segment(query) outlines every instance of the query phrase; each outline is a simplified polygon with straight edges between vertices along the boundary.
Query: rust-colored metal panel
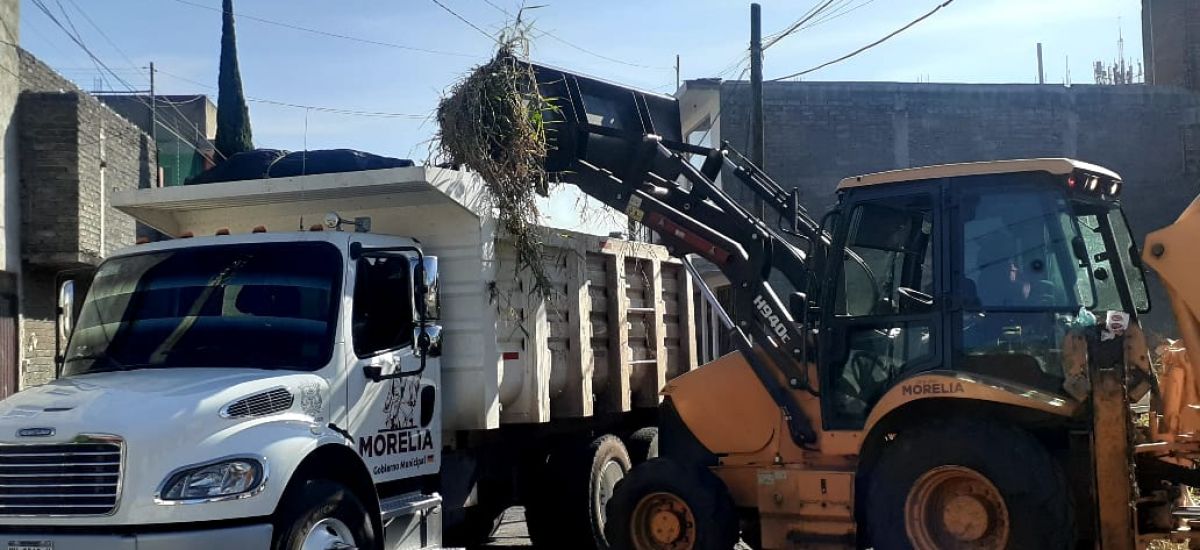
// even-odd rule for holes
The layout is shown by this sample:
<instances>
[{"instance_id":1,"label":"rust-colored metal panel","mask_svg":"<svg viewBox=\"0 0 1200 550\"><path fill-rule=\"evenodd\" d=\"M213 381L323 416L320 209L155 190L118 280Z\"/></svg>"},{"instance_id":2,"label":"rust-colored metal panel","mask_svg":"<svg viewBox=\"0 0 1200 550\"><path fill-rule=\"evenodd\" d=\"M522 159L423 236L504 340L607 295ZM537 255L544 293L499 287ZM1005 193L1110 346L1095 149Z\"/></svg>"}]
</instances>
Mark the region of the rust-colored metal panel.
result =
<instances>
[{"instance_id":1,"label":"rust-colored metal panel","mask_svg":"<svg viewBox=\"0 0 1200 550\"><path fill-rule=\"evenodd\" d=\"M854 491L855 475L850 471L804 470L802 464L759 469L757 473L758 503L762 533L763 547L778 548L846 545L852 547L855 537Z\"/></svg>"},{"instance_id":2,"label":"rust-colored metal panel","mask_svg":"<svg viewBox=\"0 0 1200 550\"><path fill-rule=\"evenodd\" d=\"M780 425L781 413L741 353L732 353L702 367L669 381L662 392L670 397L681 418L706 448L715 453L753 453L766 447L776 435L776 428Z\"/></svg>"},{"instance_id":3,"label":"rust-colored metal panel","mask_svg":"<svg viewBox=\"0 0 1200 550\"><path fill-rule=\"evenodd\" d=\"M18 367L17 324L17 310L15 298L10 295L0 296L0 400L14 393L19 390Z\"/></svg>"},{"instance_id":4,"label":"rust-colored metal panel","mask_svg":"<svg viewBox=\"0 0 1200 550\"><path fill-rule=\"evenodd\" d=\"M1129 436L1130 418L1122 371L1115 368L1095 369L1093 384L1093 427L1092 440L1096 481L1096 506L1099 527L1098 548L1109 550L1133 549L1135 545L1135 514L1133 488L1132 451Z\"/></svg>"}]
</instances>

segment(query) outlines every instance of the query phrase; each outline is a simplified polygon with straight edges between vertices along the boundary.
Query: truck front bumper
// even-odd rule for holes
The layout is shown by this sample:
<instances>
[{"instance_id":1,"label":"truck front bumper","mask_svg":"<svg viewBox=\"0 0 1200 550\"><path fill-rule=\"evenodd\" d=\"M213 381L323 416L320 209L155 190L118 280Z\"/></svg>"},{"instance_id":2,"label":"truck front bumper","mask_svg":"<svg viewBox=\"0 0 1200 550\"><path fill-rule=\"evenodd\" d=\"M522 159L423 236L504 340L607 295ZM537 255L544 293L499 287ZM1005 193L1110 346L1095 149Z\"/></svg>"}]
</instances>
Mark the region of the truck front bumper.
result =
<instances>
[{"instance_id":1,"label":"truck front bumper","mask_svg":"<svg viewBox=\"0 0 1200 550\"><path fill-rule=\"evenodd\" d=\"M190 530L160 531L127 534L73 532L57 532L51 529L41 530L35 527L26 529L8 527L0 534L0 550L210 550L216 548L253 550L270 548L273 526L265 523L233 527Z\"/></svg>"}]
</instances>

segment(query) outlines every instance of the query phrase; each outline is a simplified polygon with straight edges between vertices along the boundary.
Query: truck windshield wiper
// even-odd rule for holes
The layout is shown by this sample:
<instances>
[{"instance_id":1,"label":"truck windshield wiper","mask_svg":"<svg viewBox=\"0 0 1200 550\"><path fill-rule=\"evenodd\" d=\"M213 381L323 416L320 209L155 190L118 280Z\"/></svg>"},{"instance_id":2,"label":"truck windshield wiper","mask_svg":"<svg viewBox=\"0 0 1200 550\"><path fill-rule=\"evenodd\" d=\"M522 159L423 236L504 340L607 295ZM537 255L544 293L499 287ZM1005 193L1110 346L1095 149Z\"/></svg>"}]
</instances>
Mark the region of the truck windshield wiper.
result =
<instances>
[{"instance_id":1,"label":"truck windshield wiper","mask_svg":"<svg viewBox=\"0 0 1200 550\"><path fill-rule=\"evenodd\" d=\"M87 360L96 361L102 361L105 366L91 368L76 374L85 374L103 372L126 371L157 366L147 363L121 363L106 353L100 353L75 355L64 360L64 364L70 363L74 361L83 361Z\"/></svg>"}]
</instances>

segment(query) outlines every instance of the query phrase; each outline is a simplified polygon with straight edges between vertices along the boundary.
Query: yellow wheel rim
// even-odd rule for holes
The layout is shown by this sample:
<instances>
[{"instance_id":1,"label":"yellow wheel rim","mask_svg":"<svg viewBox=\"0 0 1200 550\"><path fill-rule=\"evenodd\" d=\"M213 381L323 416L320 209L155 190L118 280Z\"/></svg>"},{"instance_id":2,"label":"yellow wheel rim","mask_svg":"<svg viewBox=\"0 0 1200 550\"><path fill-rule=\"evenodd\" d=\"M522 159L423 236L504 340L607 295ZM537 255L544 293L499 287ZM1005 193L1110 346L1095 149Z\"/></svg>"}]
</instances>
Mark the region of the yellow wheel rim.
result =
<instances>
[{"instance_id":1,"label":"yellow wheel rim","mask_svg":"<svg viewBox=\"0 0 1200 550\"><path fill-rule=\"evenodd\" d=\"M658 492L647 495L640 500L634 509L631 520L631 529L634 547L639 550L690 550L694 548L696 537L696 522L690 507L679 497L670 493Z\"/></svg>"},{"instance_id":2,"label":"yellow wheel rim","mask_svg":"<svg viewBox=\"0 0 1200 550\"><path fill-rule=\"evenodd\" d=\"M905 507L906 532L916 549L975 550L1003 549L1007 546L1010 528L1009 514L1002 495L992 482L976 471L962 466L941 466L925 473L917 479L907 497Z\"/></svg>"}]
</instances>

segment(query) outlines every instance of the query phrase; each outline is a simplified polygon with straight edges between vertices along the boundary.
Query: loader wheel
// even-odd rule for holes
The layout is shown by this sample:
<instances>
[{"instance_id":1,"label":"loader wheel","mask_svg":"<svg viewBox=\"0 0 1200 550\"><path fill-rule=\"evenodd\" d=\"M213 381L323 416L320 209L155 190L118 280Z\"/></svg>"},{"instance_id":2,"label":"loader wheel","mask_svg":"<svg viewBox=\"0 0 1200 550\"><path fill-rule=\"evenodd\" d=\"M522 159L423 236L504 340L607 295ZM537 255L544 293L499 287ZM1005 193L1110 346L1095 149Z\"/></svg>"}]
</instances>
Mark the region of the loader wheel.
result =
<instances>
[{"instance_id":1,"label":"loader wheel","mask_svg":"<svg viewBox=\"0 0 1200 550\"><path fill-rule=\"evenodd\" d=\"M708 470L701 467L688 468L666 458L655 458L633 469L618 485L608 504L608 521L606 527L606 537L612 550L730 550L738 542L738 521L733 502L724 483Z\"/></svg>"},{"instance_id":2,"label":"loader wheel","mask_svg":"<svg viewBox=\"0 0 1200 550\"><path fill-rule=\"evenodd\" d=\"M615 486L631 468L629 453L620 439L612 435L604 435L585 445L576 440L565 443L550 453L542 475L536 482L540 484L526 510L526 519L531 538L536 546L549 549L576 548L608 548L604 538L605 506L612 494Z\"/></svg>"},{"instance_id":3,"label":"loader wheel","mask_svg":"<svg viewBox=\"0 0 1200 550\"><path fill-rule=\"evenodd\" d=\"M978 549L1033 548L1064 549L1074 546L1074 528L1069 491L1064 474L1043 446L1027 432L1007 424L962 419L939 422L899 433L884 451L873 471L863 473L868 478L867 529L874 547L879 550L904 549Z\"/></svg>"}]
</instances>

